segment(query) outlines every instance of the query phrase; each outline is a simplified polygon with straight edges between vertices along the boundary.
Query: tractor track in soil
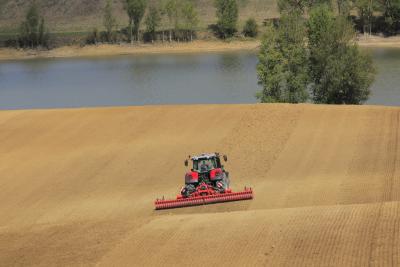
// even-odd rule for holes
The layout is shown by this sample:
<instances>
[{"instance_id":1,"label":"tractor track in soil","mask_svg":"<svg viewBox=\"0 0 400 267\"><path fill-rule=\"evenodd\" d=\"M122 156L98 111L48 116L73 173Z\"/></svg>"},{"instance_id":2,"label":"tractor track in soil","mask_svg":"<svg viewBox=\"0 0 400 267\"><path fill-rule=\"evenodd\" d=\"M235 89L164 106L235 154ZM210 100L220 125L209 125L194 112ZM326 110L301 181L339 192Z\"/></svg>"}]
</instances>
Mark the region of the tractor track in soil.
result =
<instances>
[{"instance_id":1,"label":"tractor track in soil","mask_svg":"<svg viewBox=\"0 0 400 267\"><path fill-rule=\"evenodd\" d=\"M400 108L373 106L334 106L316 105L256 104L252 105L216 105L160 106L14 111L0 111L0 266L52 265L117 266L235 265L242 266L400 266L400 165L399 126ZM245 186L252 186L256 195L253 200L154 212L153 202L158 196L174 197L181 187L185 170L182 162L188 154L215 151L228 154L227 170L231 173L231 188L238 190Z\"/></svg>"}]
</instances>

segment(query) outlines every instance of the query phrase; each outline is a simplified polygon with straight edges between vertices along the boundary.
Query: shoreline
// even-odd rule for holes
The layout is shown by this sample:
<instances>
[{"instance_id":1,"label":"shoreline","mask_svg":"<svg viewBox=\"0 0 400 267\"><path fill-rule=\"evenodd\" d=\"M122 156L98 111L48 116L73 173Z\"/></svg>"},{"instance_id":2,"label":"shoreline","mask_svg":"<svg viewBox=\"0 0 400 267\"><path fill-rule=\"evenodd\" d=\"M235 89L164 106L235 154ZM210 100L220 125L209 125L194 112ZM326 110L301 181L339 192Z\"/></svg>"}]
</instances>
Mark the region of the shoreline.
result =
<instances>
[{"instance_id":1,"label":"shoreline","mask_svg":"<svg viewBox=\"0 0 400 267\"><path fill-rule=\"evenodd\" d=\"M372 48L400 48L400 36L385 37L377 36L371 35L373 36L365 36L361 34L359 34L356 39L357 44L361 47Z\"/></svg>"},{"instance_id":2,"label":"shoreline","mask_svg":"<svg viewBox=\"0 0 400 267\"><path fill-rule=\"evenodd\" d=\"M158 54L184 54L207 53L220 52L243 51L254 51L258 50L260 44L260 40L251 40L247 41L232 41L228 42L220 41L194 41L190 43L164 43L132 45L128 44L105 44L85 46L84 47L76 46L66 46L44 51L34 50L27 50L7 48L0 48L0 61L15 60L57 58L69 58L92 57L114 56L123 55L135 55Z\"/></svg>"},{"instance_id":3,"label":"shoreline","mask_svg":"<svg viewBox=\"0 0 400 267\"><path fill-rule=\"evenodd\" d=\"M204 53L223 52L246 51L257 51L261 44L261 40L255 40L241 41L237 40L228 42L211 40L211 41L197 40L189 43L167 43L145 44L110 44L90 45L82 47L78 46L65 46L49 50L28 50L8 48L0 48L0 61L35 59L67 58L102 57L109 56L134 55L165 54L189 54ZM368 48L400 48L400 36L389 37L371 36L365 37L359 34L356 39L357 44L361 47Z\"/></svg>"}]
</instances>

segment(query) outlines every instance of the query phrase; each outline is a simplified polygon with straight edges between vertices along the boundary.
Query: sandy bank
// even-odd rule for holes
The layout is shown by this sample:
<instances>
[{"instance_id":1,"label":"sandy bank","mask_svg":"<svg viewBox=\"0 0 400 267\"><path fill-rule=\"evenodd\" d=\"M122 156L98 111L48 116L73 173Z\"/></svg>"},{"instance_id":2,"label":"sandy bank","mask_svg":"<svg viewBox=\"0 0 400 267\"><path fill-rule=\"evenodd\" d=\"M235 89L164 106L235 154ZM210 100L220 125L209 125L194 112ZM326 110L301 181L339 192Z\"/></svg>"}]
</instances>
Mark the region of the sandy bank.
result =
<instances>
[{"instance_id":1,"label":"sandy bank","mask_svg":"<svg viewBox=\"0 0 400 267\"><path fill-rule=\"evenodd\" d=\"M277 105L240 105L151 106L78 109L0 111L0 265L9 266L94 266L165 266L188 265L257 266L400 266L400 232L398 227L400 218L400 108L372 106ZM172 197L179 191L185 171L183 161L187 155L218 150L229 155L226 167L230 172L233 190L248 185L255 189L255 200L157 212L153 208L153 200L161 195Z\"/></svg>"},{"instance_id":2,"label":"sandy bank","mask_svg":"<svg viewBox=\"0 0 400 267\"><path fill-rule=\"evenodd\" d=\"M21 50L0 48L0 60L13 60L39 58L58 58L81 57L111 56L118 55L154 54L198 53L217 52L241 51L258 51L260 44L259 40L251 41L233 41L229 42L215 41L195 41L191 43L165 43L133 45L109 45L87 46L83 47L75 46L67 46L54 49L49 51ZM400 48L400 37L396 36L387 38L376 36L366 37L360 34L357 38L358 44L362 47L375 47Z\"/></svg>"},{"instance_id":3,"label":"sandy bank","mask_svg":"<svg viewBox=\"0 0 400 267\"><path fill-rule=\"evenodd\" d=\"M358 38L358 44L362 47L370 47L395 48L400 48L400 36L387 37L371 36L367 36L359 35Z\"/></svg>"},{"instance_id":4,"label":"sandy bank","mask_svg":"<svg viewBox=\"0 0 400 267\"><path fill-rule=\"evenodd\" d=\"M76 46L67 46L47 51L24 50L6 49L0 49L0 60L28 59L33 58L54 58L77 57L90 57L103 56L124 55L147 54L166 54L189 53L224 52L246 50L254 50L258 49L259 41L234 41L230 42L214 41L196 41L189 43L165 43L133 45L104 45L80 47Z\"/></svg>"}]
</instances>

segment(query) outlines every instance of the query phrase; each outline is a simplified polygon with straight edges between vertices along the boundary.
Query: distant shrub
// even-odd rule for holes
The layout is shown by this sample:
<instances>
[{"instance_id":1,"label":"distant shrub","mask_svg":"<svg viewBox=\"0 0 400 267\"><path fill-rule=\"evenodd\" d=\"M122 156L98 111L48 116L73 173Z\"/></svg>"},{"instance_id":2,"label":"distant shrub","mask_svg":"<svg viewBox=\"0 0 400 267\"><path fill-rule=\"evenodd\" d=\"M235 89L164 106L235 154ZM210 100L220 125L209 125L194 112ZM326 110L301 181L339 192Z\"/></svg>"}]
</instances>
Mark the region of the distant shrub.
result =
<instances>
[{"instance_id":1,"label":"distant shrub","mask_svg":"<svg viewBox=\"0 0 400 267\"><path fill-rule=\"evenodd\" d=\"M251 18L246 21L246 22L243 29L243 34L247 37L256 37L258 34L258 26L254 18Z\"/></svg>"},{"instance_id":2,"label":"distant shrub","mask_svg":"<svg viewBox=\"0 0 400 267\"><path fill-rule=\"evenodd\" d=\"M99 32L97 28L94 28L93 30L88 36L86 40L86 43L89 44L95 44L95 45L100 41L101 37Z\"/></svg>"},{"instance_id":3,"label":"distant shrub","mask_svg":"<svg viewBox=\"0 0 400 267\"><path fill-rule=\"evenodd\" d=\"M115 32L117 25L116 19L113 14L112 0L106 0L106 5L104 9L103 26L105 27L106 31L103 33L101 38L106 42L112 43L115 42L116 36Z\"/></svg>"},{"instance_id":4,"label":"distant shrub","mask_svg":"<svg viewBox=\"0 0 400 267\"><path fill-rule=\"evenodd\" d=\"M35 48L39 46L44 47L48 47L50 35L46 28L44 18L40 16L38 9L34 1L33 3L27 11L25 21L22 22L20 26L19 33L18 43L19 43L21 47L26 47Z\"/></svg>"},{"instance_id":5,"label":"distant shrub","mask_svg":"<svg viewBox=\"0 0 400 267\"><path fill-rule=\"evenodd\" d=\"M239 16L239 11L238 4L236 0L215 0L216 13L217 19L218 34L221 38L225 39L233 36L237 31L237 23Z\"/></svg>"},{"instance_id":6,"label":"distant shrub","mask_svg":"<svg viewBox=\"0 0 400 267\"><path fill-rule=\"evenodd\" d=\"M159 27L162 18L159 11L156 7L152 6L151 6L145 20L146 28L145 39L149 39L152 42L154 42L156 38L156 33L157 27Z\"/></svg>"}]
</instances>

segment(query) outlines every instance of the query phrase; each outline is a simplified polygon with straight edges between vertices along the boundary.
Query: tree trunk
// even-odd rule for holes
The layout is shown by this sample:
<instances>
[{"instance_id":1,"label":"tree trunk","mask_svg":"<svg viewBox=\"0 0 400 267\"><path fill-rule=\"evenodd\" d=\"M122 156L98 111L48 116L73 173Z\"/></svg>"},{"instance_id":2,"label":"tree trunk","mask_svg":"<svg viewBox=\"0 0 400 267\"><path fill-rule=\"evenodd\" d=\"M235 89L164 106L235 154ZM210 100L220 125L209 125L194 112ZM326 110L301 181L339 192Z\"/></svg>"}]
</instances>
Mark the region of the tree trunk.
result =
<instances>
[{"instance_id":1,"label":"tree trunk","mask_svg":"<svg viewBox=\"0 0 400 267\"><path fill-rule=\"evenodd\" d=\"M369 34L371 37L372 31L372 21L371 17L373 16L372 1L373 0L370 0L369 11Z\"/></svg>"},{"instance_id":2,"label":"tree trunk","mask_svg":"<svg viewBox=\"0 0 400 267\"><path fill-rule=\"evenodd\" d=\"M133 44L133 18L130 23L130 43Z\"/></svg>"},{"instance_id":3,"label":"tree trunk","mask_svg":"<svg viewBox=\"0 0 400 267\"><path fill-rule=\"evenodd\" d=\"M372 33L372 24L370 21L369 28L369 34L371 37Z\"/></svg>"},{"instance_id":4,"label":"tree trunk","mask_svg":"<svg viewBox=\"0 0 400 267\"><path fill-rule=\"evenodd\" d=\"M169 42L172 42L172 31L170 28L169 33Z\"/></svg>"}]
</instances>

